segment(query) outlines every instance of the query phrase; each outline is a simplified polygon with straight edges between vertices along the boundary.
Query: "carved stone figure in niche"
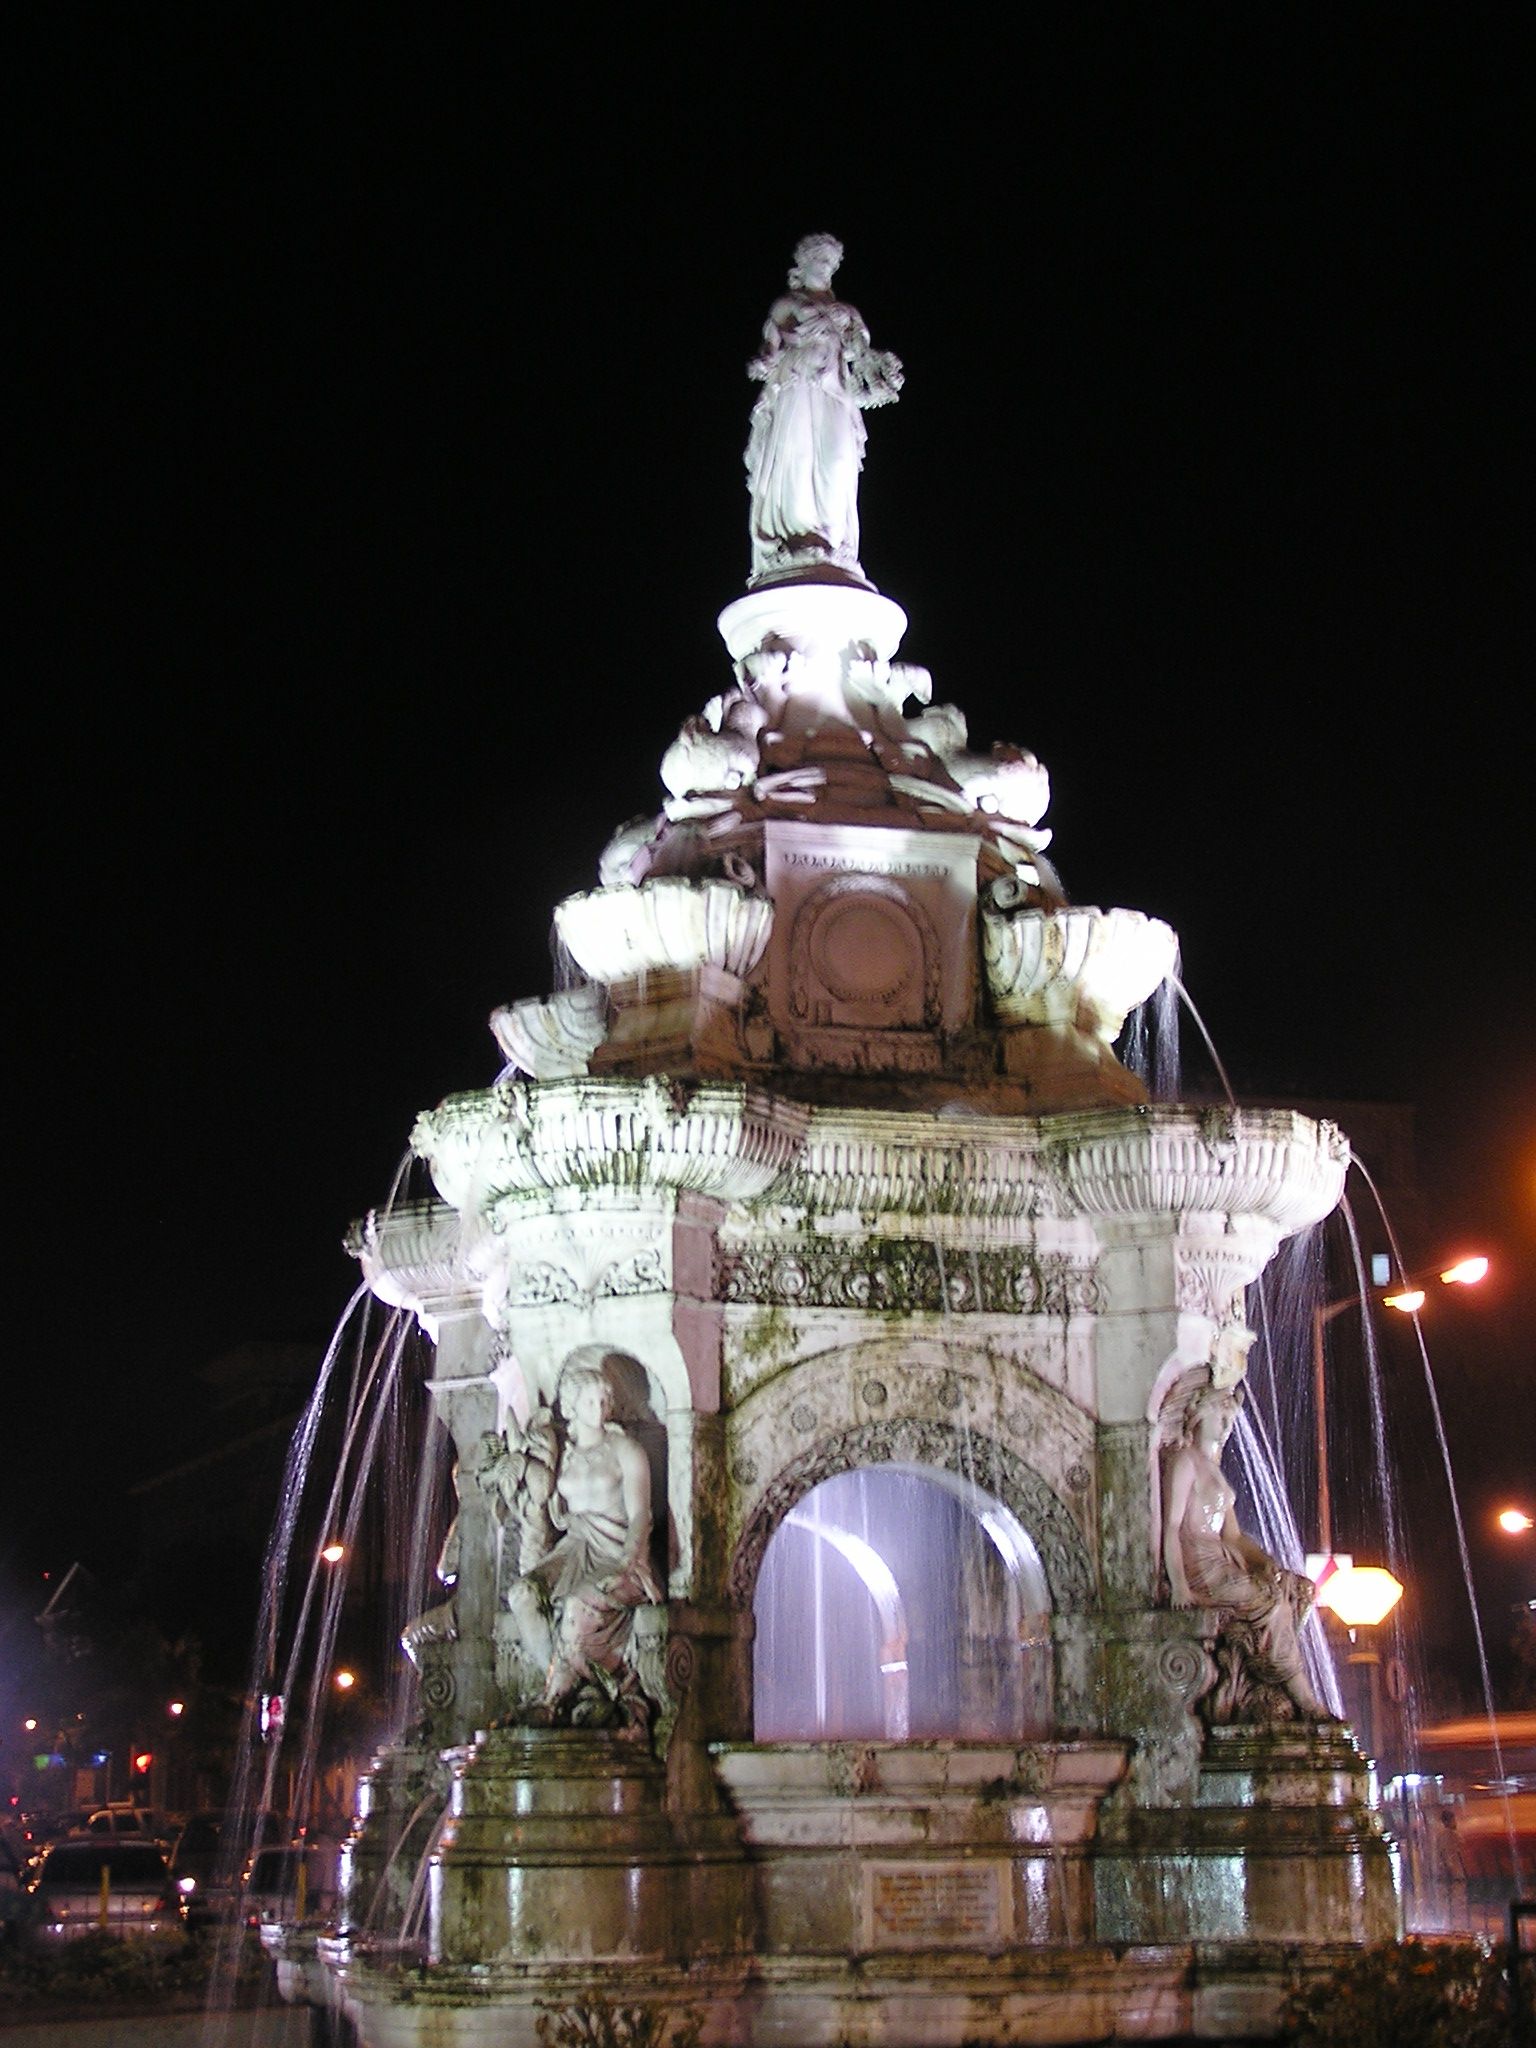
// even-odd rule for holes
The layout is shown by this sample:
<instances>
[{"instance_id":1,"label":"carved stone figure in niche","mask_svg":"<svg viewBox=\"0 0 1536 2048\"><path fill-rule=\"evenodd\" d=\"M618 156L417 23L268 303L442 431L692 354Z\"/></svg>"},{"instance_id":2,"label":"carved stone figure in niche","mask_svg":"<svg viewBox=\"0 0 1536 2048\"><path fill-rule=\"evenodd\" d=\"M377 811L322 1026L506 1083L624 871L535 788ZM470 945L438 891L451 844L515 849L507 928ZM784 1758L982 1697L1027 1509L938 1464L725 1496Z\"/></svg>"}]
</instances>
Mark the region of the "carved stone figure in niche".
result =
<instances>
[{"instance_id":1,"label":"carved stone figure in niche","mask_svg":"<svg viewBox=\"0 0 1536 2048\"><path fill-rule=\"evenodd\" d=\"M515 1542L517 1573L505 1597L522 1651L544 1678L536 1697L513 1708L517 1718L537 1724L645 1725L661 1702L635 1640L636 1609L665 1598L653 1555L655 1450L638 1418L627 1427L614 1417L622 1406L633 1416L636 1405L623 1369L644 1378L636 1362L593 1345L572 1353L560 1376L555 1413L540 1408L497 1466L508 1515L507 1538Z\"/></svg>"},{"instance_id":2,"label":"carved stone figure in niche","mask_svg":"<svg viewBox=\"0 0 1536 2048\"><path fill-rule=\"evenodd\" d=\"M894 355L873 350L861 316L834 298L830 284L844 252L830 235L812 235L797 246L786 293L770 308L762 346L747 373L764 387L753 409L746 464L750 497L754 584L800 573L842 570L841 580L860 581L857 490L866 437L861 410L895 401L902 384L902 365Z\"/></svg>"},{"instance_id":3,"label":"carved stone figure in niche","mask_svg":"<svg viewBox=\"0 0 1536 2048\"><path fill-rule=\"evenodd\" d=\"M1240 1388L1215 1384L1209 1367L1198 1367L1176 1383L1161 1415L1163 1556L1174 1606L1223 1610L1226 1616L1215 1646L1219 1681L1201 1708L1211 1721L1274 1721L1329 1718L1310 1688L1298 1634L1314 1595L1310 1580L1283 1567L1239 1527L1234 1510L1235 1493L1219 1462L1243 1399Z\"/></svg>"}]
</instances>

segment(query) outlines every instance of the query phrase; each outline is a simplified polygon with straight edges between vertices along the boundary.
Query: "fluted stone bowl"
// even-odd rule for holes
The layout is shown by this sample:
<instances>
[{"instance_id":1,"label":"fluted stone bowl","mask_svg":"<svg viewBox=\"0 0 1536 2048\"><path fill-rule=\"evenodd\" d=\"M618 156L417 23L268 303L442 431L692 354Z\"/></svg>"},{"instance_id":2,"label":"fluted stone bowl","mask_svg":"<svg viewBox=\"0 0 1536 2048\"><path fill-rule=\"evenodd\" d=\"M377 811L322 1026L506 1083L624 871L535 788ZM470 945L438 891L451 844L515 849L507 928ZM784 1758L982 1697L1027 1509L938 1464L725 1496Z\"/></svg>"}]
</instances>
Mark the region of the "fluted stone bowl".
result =
<instances>
[{"instance_id":1,"label":"fluted stone bowl","mask_svg":"<svg viewBox=\"0 0 1536 2048\"><path fill-rule=\"evenodd\" d=\"M634 981L649 973L687 972L708 964L743 979L763 957L772 926L773 904L735 881L670 876L573 895L558 905L554 916L562 940L585 973L607 986Z\"/></svg>"},{"instance_id":2,"label":"fluted stone bowl","mask_svg":"<svg viewBox=\"0 0 1536 2048\"><path fill-rule=\"evenodd\" d=\"M1173 970L1178 941L1172 929L1162 921L1133 910L1066 907L1056 910L984 908L982 915L983 954L995 1014L1006 1024L1081 1025L1108 1045L1118 1036L1132 1007L1146 999Z\"/></svg>"}]
</instances>

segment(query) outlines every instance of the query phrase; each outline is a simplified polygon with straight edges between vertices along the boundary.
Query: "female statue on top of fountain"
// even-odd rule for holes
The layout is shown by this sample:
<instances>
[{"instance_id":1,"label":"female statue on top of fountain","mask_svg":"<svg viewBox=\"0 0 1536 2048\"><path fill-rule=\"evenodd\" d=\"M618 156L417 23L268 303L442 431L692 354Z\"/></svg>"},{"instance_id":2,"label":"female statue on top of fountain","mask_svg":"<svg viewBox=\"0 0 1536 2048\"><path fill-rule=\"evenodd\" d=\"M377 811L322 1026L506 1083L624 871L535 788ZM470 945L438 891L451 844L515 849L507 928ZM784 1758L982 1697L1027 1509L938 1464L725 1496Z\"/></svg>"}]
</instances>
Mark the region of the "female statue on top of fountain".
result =
<instances>
[{"instance_id":1,"label":"female statue on top of fountain","mask_svg":"<svg viewBox=\"0 0 1536 2048\"><path fill-rule=\"evenodd\" d=\"M1309 1580L1285 1569L1239 1527L1234 1510L1235 1492L1219 1463L1242 1401L1240 1388L1215 1385L1206 1366L1189 1375L1165 1405L1160 1426L1163 1442L1163 1556L1174 1606L1224 1609L1230 1617L1216 1645L1221 1679L1209 1710L1213 1719L1329 1718L1308 1683L1298 1632L1314 1593Z\"/></svg>"},{"instance_id":2,"label":"female statue on top of fountain","mask_svg":"<svg viewBox=\"0 0 1536 2048\"><path fill-rule=\"evenodd\" d=\"M833 236L812 234L797 245L786 292L770 309L761 348L747 375L764 386L754 406L745 461L751 502L752 584L829 569L844 572L839 580L860 581L857 490L866 437L861 409L894 402L902 385L902 367L895 355L874 350L859 312L835 299L830 283L844 252Z\"/></svg>"}]
</instances>

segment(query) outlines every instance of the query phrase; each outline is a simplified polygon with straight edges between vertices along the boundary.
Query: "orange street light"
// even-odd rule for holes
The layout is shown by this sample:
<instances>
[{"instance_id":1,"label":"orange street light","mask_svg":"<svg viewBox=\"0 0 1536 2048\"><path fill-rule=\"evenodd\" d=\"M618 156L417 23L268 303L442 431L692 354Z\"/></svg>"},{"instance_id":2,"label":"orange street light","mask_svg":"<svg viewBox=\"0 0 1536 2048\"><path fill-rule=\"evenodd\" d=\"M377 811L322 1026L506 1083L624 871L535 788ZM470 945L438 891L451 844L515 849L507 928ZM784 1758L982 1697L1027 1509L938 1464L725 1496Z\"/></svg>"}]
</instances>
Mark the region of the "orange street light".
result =
<instances>
[{"instance_id":1,"label":"orange street light","mask_svg":"<svg viewBox=\"0 0 1536 2048\"><path fill-rule=\"evenodd\" d=\"M1476 1255L1460 1260L1438 1275L1443 1285L1475 1285L1486 1277L1490 1269L1490 1262L1486 1256Z\"/></svg>"},{"instance_id":2,"label":"orange street light","mask_svg":"<svg viewBox=\"0 0 1536 2048\"><path fill-rule=\"evenodd\" d=\"M1454 1286L1473 1286L1485 1279L1490 1271L1490 1260L1484 1255L1469 1255L1436 1272L1434 1276L1440 1284ZM1430 1277L1426 1275L1403 1276L1397 1291L1383 1296L1384 1304L1403 1313L1415 1314L1423 1307L1427 1298L1425 1289L1417 1284L1420 1279Z\"/></svg>"},{"instance_id":3,"label":"orange street light","mask_svg":"<svg viewBox=\"0 0 1536 2048\"><path fill-rule=\"evenodd\" d=\"M333 1540L324 1546L320 1552L321 1559L327 1563L333 1565L341 1561L346 1556L346 1550L344 1545L338 1541Z\"/></svg>"},{"instance_id":4,"label":"orange street light","mask_svg":"<svg viewBox=\"0 0 1536 2048\"><path fill-rule=\"evenodd\" d=\"M1383 1305L1405 1314L1416 1314L1424 1305L1427 1298L1425 1291L1419 1288L1414 1288L1383 1295Z\"/></svg>"},{"instance_id":5,"label":"orange street light","mask_svg":"<svg viewBox=\"0 0 1536 2048\"><path fill-rule=\"evenodd\" d=\"M354 1672L346 1668L341 1668L335 1672L333 1682L336 1688L344 1693L354 1688L357 1683L357 1678Z\"/></svg>"},{"instance_id":6,"label":"orange street light","mask_svg":"<svg viewBox=\"0 0 1536 2048\"><path fill-rule=\"evenodd\" d=\"M1536 1521L1529 1513L1517 1508L1509 1507L1500 1511L1496 1518L1498 1525L1506 1534L1517 1535L1529 1532L1536 1525Z\"/></svg>"}]
</instances>

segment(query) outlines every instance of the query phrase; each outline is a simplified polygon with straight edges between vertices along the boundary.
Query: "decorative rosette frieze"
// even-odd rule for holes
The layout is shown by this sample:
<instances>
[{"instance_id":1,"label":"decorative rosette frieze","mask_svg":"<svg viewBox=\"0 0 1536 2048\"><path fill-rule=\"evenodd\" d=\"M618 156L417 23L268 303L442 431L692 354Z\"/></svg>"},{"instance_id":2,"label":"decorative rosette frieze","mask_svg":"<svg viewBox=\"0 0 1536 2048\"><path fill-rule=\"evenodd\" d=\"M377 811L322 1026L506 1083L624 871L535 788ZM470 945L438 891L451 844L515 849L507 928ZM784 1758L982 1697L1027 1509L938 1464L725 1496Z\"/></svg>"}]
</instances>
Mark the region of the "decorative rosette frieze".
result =
<instances>
[{"instance_id":1,"label":"decorative rosette frieze","mask_svg":"<svg viewBox=\"0 0 1536 2048\"><path fill-rule=\"evenodd\" d=\"M1117 1037L1131 1008L1146 999L1173 970L1178 943L1166 923L1133 910L1066 907L1053 910L993 906L982 907L983 952L989 988L998 1018L1009 1024L1085 1026L1108 1045Z\"/></svg>"},{"instance_id":2,"label":"decorative rosette frieze","mask_svg":"<svg viewBox=\"0 0 1536 2048\"><path fill-rule=\"evenodd\" d=\"M1330 1214L1341 1196L1350 1156L1348 1144L1336 1127L1286 1110L1197 1109L1157 1104L1146 1108L1055 1120L1048 1149L1052 1169L1069 1209L1100 1218L1203 1212L1261 1216L1285 1236Z\"/></svg>"},{"instance_id":3,"label":"decorative rosette frieze","mask_svg":"<svg viewBox=\"0 0 1536 2048\"><path fill-rule=\"evenodd\" d=\"M419 1119L412 1136L412 1148L428 1162L443 1198L462 1211L480 1214L508 1198L571 1187L692 1191L731 1201L759 1196L782 1175L802 1144L808 1113L803 1107L739 1083L680 1085L661 1079L596 1078L531 1084L501 1083L491 1090L455 1097Z\"/></svg>"},{"instance_id":4,"label":"decorative rosette frieze","mask_svg":"<svg viewBox=\"0 0 1536 2048\"><path fill-rule=\"evenodd\" d=\"M1101 1285L1091 1264L1018 1247L959 1250L924 1239L863 1237L857 1239L809 1238L790 1243L767 1241L722 1248L717 1261L716 1292L726 1302L904 1312L1071 1315L1103 1308Z\"/></svg>"},{"instance_id":5,"label":"decorative rosette frieze","mask_svg":"<svg viewBox=\"0 0 1536 2048\"><path fill-rule=\"evenodd\" d=\"M682 876L664 876L637 885L621 885L573 895L558 905L554 916L561 940L585 972L607 986L636 981L646 975L689 972L707 964L744 980L763 957L773 923L773 904L737 882L716 878L695 880Z\"/></svg>"}]
</instances>

